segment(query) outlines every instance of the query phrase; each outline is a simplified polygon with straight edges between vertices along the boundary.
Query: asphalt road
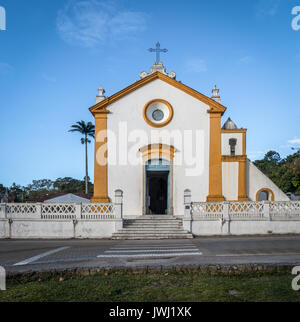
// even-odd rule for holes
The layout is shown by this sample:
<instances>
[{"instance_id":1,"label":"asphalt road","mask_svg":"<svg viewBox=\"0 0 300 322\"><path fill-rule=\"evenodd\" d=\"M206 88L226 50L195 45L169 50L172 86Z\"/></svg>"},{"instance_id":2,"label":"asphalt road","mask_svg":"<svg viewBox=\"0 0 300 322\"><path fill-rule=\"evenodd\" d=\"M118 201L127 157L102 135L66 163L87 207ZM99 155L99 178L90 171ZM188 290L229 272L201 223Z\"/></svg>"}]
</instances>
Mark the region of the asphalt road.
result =
<instances>
[{"instance_id":1,"label":"asphalt road","mask_svg":"<svg viewBox=\"0 0 300 322\"><path fill-rule=\"evenodd\" d=\"M107 240L0 240L0 266L4 267L6 271L11 273L35 271L61 270L75 268L101 268L124 267L128 268L137 267L154 267L161 266L166 267L203 265L214 264L228 265L241 264L285 264L300 265L300 236L283 236L277 237L269 236L267 237L231 237L209 238L197 238L190 240L150 240L129 241Z\"/></svg>"}]
</instances>

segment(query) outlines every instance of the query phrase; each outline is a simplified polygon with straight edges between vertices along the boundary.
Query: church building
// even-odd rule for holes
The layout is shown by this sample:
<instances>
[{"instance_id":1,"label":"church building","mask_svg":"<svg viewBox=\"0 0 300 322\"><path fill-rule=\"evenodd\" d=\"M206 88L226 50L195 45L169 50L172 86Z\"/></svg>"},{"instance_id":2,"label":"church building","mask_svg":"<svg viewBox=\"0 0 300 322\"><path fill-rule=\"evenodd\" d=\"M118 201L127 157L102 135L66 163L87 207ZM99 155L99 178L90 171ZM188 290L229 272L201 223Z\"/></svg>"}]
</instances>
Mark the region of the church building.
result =
<instances>
[{"instance_id":1,"label":"church building","mask_svg":"<svg viewBox=\"0 0 300 322\"><path fill-rule=\"evenodd\" d=\"M156 60L149 72L141 72L139 80L109 97L104 97L105 90L101 87L95 103L90 109L95 119L94 195L91 202L103 203L112 201L117 190L121 190L123 194L123 213L125 218L134 218L144 215L164 214L179 217L184 215L184 191L190 191L193 202L252 201L266 200L273 201L289 201L288 197L247 158L246 147L247 129L239 128L229 117L226 121L222 119L227 109L221 103L219 89L215 86L210 97L206 96L177 80L174 72L167 72L158 55ZM161 51L158 45L157 52Z\"/></svg>"}]
</instances>

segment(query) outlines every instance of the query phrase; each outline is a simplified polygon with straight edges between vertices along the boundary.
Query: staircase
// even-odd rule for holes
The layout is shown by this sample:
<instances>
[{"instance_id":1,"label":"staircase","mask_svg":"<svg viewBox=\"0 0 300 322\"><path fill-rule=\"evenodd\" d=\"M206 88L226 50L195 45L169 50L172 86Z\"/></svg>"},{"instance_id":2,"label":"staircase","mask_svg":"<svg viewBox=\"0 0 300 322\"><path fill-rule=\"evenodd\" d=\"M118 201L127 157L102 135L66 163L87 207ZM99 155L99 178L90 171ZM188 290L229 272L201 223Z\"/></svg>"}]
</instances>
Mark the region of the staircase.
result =
<instances>
[{"instance_id":1,"label":"staircase","mask_svg":"<svg viewBox=\"0 0 300 322\"><path fill-rule=\"evenodd\" d=\"M124 228L120 230L113 234L112 239L177 239L189 239L193 238L193 235L187 231L183 230L182 223L182 219L179 219L172 216L164 215L147 215L134 219L124 220Z\"/></svg>"}]
</instances>

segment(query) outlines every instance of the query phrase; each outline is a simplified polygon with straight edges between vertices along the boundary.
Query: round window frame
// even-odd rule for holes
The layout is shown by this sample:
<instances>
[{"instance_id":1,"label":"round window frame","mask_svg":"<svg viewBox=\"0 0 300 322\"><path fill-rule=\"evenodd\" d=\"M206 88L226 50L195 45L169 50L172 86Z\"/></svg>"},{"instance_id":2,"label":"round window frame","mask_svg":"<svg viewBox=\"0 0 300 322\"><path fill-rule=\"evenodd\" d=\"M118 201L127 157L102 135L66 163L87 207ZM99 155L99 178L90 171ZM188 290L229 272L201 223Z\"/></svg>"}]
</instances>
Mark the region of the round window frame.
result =
<instances>
[{"instance_id":1,"label":"round window frame","mask_svg":"<svg viewBox=\"0 0 300 322\"><path fill-rule=\"evenodd\" d=\"M173 109L170 103L165 100L161 99L153 99L146 104L143 109L143 117L146 123L151 126L156 128L160 128L165 126L171 122L173 118ZM157 102L164 104L168 107L169 112L169 116L168 117L164 122L160 123L155 123L150 120L147 116L147 110L150 105Z\"/></svg>"}]
</instances>

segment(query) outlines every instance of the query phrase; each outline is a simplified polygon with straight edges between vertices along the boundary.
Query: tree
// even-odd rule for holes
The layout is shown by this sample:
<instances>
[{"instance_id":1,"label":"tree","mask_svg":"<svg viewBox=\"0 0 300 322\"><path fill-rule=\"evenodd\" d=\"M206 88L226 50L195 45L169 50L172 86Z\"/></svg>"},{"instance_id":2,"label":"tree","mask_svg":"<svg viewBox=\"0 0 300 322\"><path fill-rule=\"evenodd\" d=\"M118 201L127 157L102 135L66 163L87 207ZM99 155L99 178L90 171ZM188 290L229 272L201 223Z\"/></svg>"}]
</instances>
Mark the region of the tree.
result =
<instances>
[{"instance_id":1,"label":"tree","mask_svg":"<svg viewBox=\"0 0 300 322\"><path fill-rule=\"evenodd\" d=\"M9 189L9 194L11 197L15 202L24 202L25 196L25 191L24 187L21 186L16 184L17 183L13 183L11 187Z\"/></svg>"},{"instance_id":2,"label":"tree","mask_svg":"<svg viewBox=\"0 0 300 322\"><path fill-rule=\"evenodd\" d=\"M0 194L5 194L7 190L7 188L2 184L0 184Z\"/></svg>"},{"instance_id":3,"label":"tree","mask_svg":"<svg viewBox=\"0 0 300 322\"><path fill-rule=\"evenodd\" d=\"M53 182L51 180L47 179L43 179L39 180L33 180L33 183L29 185L28 184L28 189L31 191L50 190L53 189Z\"/></svg>"},{"instance_id":4,"label":"tree","mask_svg":"<svg viewBox=\"0 0 300 322\"><path fill-rule=\"evenodd\" d=\"M300 155L299 151L282 159L278 153L274 151L269 151L262 160L257 160L253 163L265 174L281 189L285 192L300 193Z\"/></svg>"},{"instance_id":5,"label":"tree","mask_svg":"<svg viewBox=\"0 0 300 322\"><path fill-rule=\"evenodd\" d=\"M85 145L85 193L88 194L88 161L87 148L87 144L91 142L88 137L95 137L95 127L91 122L85 123L84 121L80 121L70 127L73 128L68 132L78 132L85 136L81 139L81 143Z\"/></svg>"}]
</instances>

